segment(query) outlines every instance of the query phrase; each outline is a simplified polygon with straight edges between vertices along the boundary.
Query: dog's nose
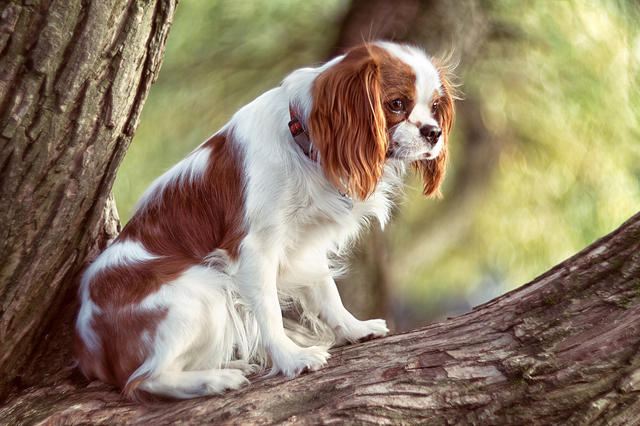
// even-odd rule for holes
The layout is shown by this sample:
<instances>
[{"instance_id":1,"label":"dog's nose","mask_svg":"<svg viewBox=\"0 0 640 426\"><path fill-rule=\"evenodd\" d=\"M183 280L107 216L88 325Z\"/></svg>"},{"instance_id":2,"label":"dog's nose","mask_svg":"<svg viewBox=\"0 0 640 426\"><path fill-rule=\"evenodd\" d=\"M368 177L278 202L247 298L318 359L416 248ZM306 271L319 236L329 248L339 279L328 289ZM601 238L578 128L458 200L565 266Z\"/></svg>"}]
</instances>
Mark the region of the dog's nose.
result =
<instances>
[{"instance_id":1,"label":"dog's nose","mask_svg":"<svg viewBox=\"0 0 640 426\"><path fill-rule=\"evenodd\" d=\"M425 125L420 128L420 134L429 142L433 144L437 142L440 137L442 133L441 129L439 127L431 125Z\"/></svg>"}]
</instances>

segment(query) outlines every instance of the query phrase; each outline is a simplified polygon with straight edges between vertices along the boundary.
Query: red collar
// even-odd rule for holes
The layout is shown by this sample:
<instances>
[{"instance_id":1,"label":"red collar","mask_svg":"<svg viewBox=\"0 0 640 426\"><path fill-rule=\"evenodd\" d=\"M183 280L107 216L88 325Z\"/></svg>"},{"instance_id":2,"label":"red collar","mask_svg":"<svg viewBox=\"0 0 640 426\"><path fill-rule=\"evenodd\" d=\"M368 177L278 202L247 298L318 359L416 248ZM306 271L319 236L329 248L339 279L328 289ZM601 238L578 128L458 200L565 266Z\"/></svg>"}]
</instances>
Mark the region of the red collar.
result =
<instances>
[{"instance_id":1,"label":"red collar","mask_svg":"<svg viewBox=\"0 0 640 426\"><path fill-rule=\"evenodd\" d=\"M303 125L297 113L290 103L289 108L291 121L287 124L294 140L306 156L312 160L317 162L317 153L310 140L308 130Z\"/></svg>"}]
</instances>

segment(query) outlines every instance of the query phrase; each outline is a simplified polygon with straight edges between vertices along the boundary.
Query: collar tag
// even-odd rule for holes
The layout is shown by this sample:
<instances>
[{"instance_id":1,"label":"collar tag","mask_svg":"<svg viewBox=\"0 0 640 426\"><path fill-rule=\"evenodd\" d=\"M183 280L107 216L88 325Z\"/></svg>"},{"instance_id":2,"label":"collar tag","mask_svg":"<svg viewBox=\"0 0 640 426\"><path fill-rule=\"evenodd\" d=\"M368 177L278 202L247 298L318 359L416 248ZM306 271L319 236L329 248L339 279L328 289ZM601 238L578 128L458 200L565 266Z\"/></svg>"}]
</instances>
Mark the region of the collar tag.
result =
<instances>
[{"instance_id":1,"label":"collar tag","mask_svg":"<svg viewBox=\"0 0 640 426\"><path fill-rule=\"evenodd\" d=\"M291 120L288 124L289 129L292 136L297 145L301 148L304 154L313 161L317 161L317 157L309 136L308 132L305 128L291 105L290 104L289 108Z\"/></svg>"},{"instance_id":2,"label":"collar tag","mask_svg":"<svg viewBox=\"0 0 640 426\"><path fill-rule=\"evenodd\" d=\"M352 197L351 197L346 194L344 194L340 191L338 192L343 196L343 200L346 204L349 210L353 210L354 205L354 201Z\"/></svg>"}]
</instances>

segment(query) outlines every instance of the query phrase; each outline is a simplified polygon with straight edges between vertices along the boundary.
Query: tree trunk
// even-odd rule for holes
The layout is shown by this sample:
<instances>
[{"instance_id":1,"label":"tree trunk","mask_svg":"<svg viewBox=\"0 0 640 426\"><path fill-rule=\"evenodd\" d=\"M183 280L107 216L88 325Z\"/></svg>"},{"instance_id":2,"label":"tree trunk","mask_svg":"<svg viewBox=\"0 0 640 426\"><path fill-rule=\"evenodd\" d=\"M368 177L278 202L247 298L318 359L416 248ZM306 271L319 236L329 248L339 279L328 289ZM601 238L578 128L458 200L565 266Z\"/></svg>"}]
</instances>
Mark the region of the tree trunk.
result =
<instances>
[{"instance_id":1,"label":"tree trunk","mask_svg":"<svg viewBox=\"0 0 640 426\"><path fill-rule=\"evenodd\" d=\"M80 380L67 380L54 386L35 388L24 392L0 409L0 418L7 424L109 424L114 425L181 424L330 424L520 425L640 425L640 212L615 231L523 287L476 308L470 313L417 330L355 345L331 349L332 358L324 369L289 380L280 377L253 378L251 386L224 396L177 402L164 402L154 406L139 406L123 400L117 390L99 382L87 383Z\"/></svg>"},{"instance_id":2,"label":"tree trunk","mask_svg":"<svg viewBox=\"0 0 640 426\"><path fill-rule=\"evenodd\" d=\"M76 312L74 278L82 267L115 237L119 226L115 205L109 197L116 171L131 141L143 103L160 67L164 48L177 0L14 0L0 4L0 199L0 398L16 388L55 381L69 357L72 344L71 323Z\"/></svg>"}]
</instances>

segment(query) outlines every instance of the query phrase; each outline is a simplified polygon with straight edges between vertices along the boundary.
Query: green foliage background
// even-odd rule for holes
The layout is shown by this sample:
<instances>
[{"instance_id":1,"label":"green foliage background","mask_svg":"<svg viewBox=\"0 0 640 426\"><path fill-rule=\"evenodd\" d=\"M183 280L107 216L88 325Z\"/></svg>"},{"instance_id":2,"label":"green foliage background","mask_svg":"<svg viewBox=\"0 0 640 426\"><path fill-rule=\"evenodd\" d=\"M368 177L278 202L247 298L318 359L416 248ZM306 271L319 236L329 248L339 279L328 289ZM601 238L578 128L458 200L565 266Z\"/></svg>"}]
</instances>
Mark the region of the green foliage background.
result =
<instances>
[{"instance_id":1,"label":"green foliage background","mask_svg":"<svg viewBox=\"0 0 640 426\"><path fill-rule=\"evenodd\" d=\"M640 209L640 39L638 5L605 1L504 1L492 2L489 12L494 24L505 33L489 41L480 58L462 77L462 91L479 94L484 124L504 145L492 178L470 218L466 233L460 241L427 263L428 269L418 267L402 278L404 300L414 305L417 300L431 310L443 304L457 305L463 299L473 306L525 283L613 230ZM438 205L416 201L399 216L394 237L394 250L401 248L415 231L416 218ZM463 153L457 152L454 140L452 167Z\"/></svg>"},{"instance_id":2,"label":"green foliage background","mask_svg":"<svg viewBox=\"0 0 640 426\"><path fill-rule=\"evenodd\" d=\"M430 259L401 274L398 299L408 301L416 309L430 309L462 298L471 306L525 283L612 230L640 209L640 33L638 4L603 0L581 1L537 1L505 0L487 3L486 8L500 36L490 38L475 62L461 75L461 91L479 97L483 122L502 147L498 165L491 172L491 180L465 220L463 237ZM279 82L292 69L325 61L349 3L344 0L181 0L167 45L164 66L143 110L140 127L117 176L114 191L122 220L127 221L135 202L149 183L221 127L237 109ZM438 210L438 202L419 198L419 190L408 190L410 200L402 206L391 232L392 250L401 254L417 232L419 218ZM452 171L462 155L452 135Z\"/></svg>"}]
</instances>

